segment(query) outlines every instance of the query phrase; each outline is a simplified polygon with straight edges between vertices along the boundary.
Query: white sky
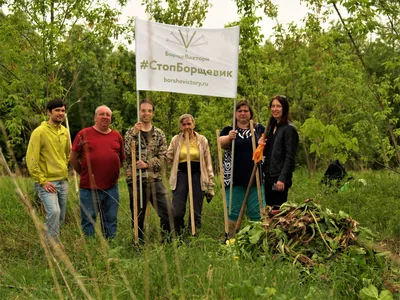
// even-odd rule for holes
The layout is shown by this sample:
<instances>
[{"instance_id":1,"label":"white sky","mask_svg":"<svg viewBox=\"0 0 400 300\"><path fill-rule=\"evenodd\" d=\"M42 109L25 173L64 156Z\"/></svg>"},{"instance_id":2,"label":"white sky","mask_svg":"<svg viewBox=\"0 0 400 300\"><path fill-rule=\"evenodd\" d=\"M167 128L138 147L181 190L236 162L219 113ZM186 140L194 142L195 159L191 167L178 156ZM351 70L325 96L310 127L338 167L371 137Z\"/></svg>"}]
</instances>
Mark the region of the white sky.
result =
<instances>
[{"instance_id":1,"label":"white sky","mask_svg":"<svg viewBox=\"0 0 400 300\"><path fill-rule=\"evenodd\" d=\"M226 24L230 22L238 20L236 4L233 0L210 0L213 6L208 13L207 18L204 24L205 27L222 27ZM293 21L298 24L306 14L307 10L306 6L300 4L300 0L273 0L274 4L278 5L278 19L279 23L283 24L287 24ZM259 23L263 30L265 35L268 36L267 32L273 29L271 28L276 25L273 21L265 17L263 22ZM264 12L260 11L259 15L262 16Z\"/></svg>"},{"instance_id":2,"label":"white sky","mask_svg":"<svg viewBox=\"0 0 400 300\"><path fill-rule=\"evenodd\" d=\"M234 0L208 0L212 5L207 14L203 27L210 28L222 28L227 24L238 20L237 9ZM278 23L285 25L294 22L299 24L306 15L308 10L305 4L301 4L299 0L272 0L273 4L278 5ZM122 11L122 15L119 21L121 23L126 23L128 17L133 17L137 16L143 19L149 19L146 15L144 6L142 6L142 0L128 0L128 3ZM272 28L276 25L276 21L267 18L261 10L258 16L265 16L259 24L266 39L269 38L272 32ZM120 9L117 0L104 0L109 4L111 8ZM126 44L121 36L118 42ZM3 10L7 13L7 7L2 7ZM128 48L133 49L134 45L129 45Z\"/></svg>"},{"instance_id":3,"label":"white sky","mask_svg":"<svg viewBox=\"0 0 400 300\"><path fill-rule=\"evenodd\" d=\"M208 0L212 5L203 24L203 27L208 28L222 28L227 24L238 20L237 9L235 2L232 0ZM274 4L278 5L278 22L284 25L291 22L300 23L307 13L307 7L298 0L273 0ZM123 10L120 22L125 24L127 17L137 16L143 19L149 19L146 15L144 6L141 5L142 0L130 0L127 5ZM267 38L272 34L272 29L277 23L273 20L269 19L265 16L263 20L259 24L265 37ZM113 8L119 9L119 6L116 0L107 0L109 5ZM263 16L264 15L262 11L258 15ZM118 42L123 42L121 38Z\"/></svg>"}]
</instances>

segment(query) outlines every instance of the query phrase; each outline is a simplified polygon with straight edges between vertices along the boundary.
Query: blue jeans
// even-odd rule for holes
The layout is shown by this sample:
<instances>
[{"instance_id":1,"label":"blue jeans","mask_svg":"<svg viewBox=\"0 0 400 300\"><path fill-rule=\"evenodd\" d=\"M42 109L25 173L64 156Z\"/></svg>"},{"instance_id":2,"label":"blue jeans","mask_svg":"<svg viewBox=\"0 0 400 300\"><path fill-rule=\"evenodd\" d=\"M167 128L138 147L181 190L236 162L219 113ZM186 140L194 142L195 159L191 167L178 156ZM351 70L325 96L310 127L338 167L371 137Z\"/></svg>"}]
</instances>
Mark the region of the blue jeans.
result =
<instances>
[{"instance_id":1,"label":"blue jeans","mask_svg":"<svg viewBox=\"0 0 400 300\"><path fill-rule=\"evenodd\" d=\"M82 230L87 237L95 235L95 224L98 213L100 212L100 217L102 233L105 238L114 238L117 230L117 219L119 203L118 183L113 187L106 190L96 190L80 188L80 202L81 222Z\"/></svg>"},{"instance_id":2,"label":"blue jeans","mask_svg":"<svg viewBox=\"0 0 400 300\"><path fill-rule=\"evenodd\" d=\"M68 193L68 182L65 178L65 180L55 181L51 181L55 186L57 190L57 193L50 193L44 190L42 186L35 182L35 189L44 206L46 213L46 219L45 223L47 231L46 236L48 238L50 237L54 239L55 242L59 243L60 228L63 224L65 219L67 203Z\"/></svg>"}]
</instances>

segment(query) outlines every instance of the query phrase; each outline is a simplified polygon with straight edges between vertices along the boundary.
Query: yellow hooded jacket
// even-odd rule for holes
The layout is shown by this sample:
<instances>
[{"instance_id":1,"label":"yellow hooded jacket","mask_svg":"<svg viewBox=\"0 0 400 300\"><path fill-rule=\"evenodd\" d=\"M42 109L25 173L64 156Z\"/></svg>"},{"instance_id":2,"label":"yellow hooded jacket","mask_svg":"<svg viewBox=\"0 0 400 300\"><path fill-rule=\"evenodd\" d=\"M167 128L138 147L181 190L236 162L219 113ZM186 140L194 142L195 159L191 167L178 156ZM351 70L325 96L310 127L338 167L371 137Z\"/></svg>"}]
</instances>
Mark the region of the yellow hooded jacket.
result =
<instances>
[{"instance_id":1,"label":"yellow hooded jacket","mask_svg":"<svg viewBox=\"0 0 400 300\"><path fill-rule=\"evenodd\" d=\"M43 121L40 126L33 131L29 143L26 156L26 161L28 169L34 181L42 185L48 181L56 181L66 179L68 178L68 166L70 147L67 129L62 124L58 130L56 125L50 125L47 121Z\"/></svg>"}]
</instances>

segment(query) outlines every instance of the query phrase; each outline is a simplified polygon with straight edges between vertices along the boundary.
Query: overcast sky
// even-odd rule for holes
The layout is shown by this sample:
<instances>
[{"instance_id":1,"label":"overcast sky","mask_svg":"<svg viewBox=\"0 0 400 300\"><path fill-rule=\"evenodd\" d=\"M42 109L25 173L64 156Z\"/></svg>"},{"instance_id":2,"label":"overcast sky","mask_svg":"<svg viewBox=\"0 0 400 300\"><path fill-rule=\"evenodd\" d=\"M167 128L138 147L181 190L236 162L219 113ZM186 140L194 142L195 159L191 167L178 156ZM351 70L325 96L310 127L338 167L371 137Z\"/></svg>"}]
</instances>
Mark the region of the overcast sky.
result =
<instances>
[{"instance_id":1,"label":"overcast sky","mask_svg":"<svg viewBox=\"0 0 400 300\"><path fill-rule=\"evenodd\" d=\"M208 0L213 5L209 10L207 17L202 27L211 28L222 28L229 23L238 20L236 4L233 0ZM287 24L291 22L300 23L307 13L307 6L300 4L300 0L273 0L273 3L279 6L278 11L278 22L281 24ZM126 22L127 17L137 16L143 19L147 19L144 8L141 4L143 0L130 0L127 5L122 11L122 15L120 21L122 23ZM272 29L276 24L275 21L266 18L259 24L261 27L264 35L267 39L271 35ZM119 9L119 7L116 0L108 0L109 5L113 8ZM260 10L260 16L264 13Z\"/></svg>"},{"instance_id":2,"label":"overcast sky","mask_svg":"<svg viewBox=\"0 0 400 300\"><path fill-rule=\"evenodd\" d=\"M226 24L230 22L238 20L237 11L236 5L233 0L210 0L213 6L208 13L207 18L204 24L205 27L222 27ZM306 15L307 11L306 6L300 4L300 0L273 0L273 3L279 6L278 14L278 19L279 23L284 24L289 23L293 21L297 23ZM262 28L265 35L269 37L268 31L272 32L271 31L273 26L276 26L275 21L270 20L265 17L263 21L259 24ZM260 16L264 13L260 10Z\"/></svg>"},{"instance_id":3,"label":"overcast sky","mask_svg":"<svg viewBox=\"0 0 400 300\"><path fill-rule=\"evenodd\" d=\"M238 20L236 4L235 4L234 0L208 0L213 5L209 10L205 21L202 27L211 28L222 28L227 24ZM291 22L300 23L307 13L307 7L298 0L272 0L274 4L278 5L278 22L285 25ZM133 17L137 16L143 19L149 19L145 12L144 6L141 5L142 0L128 0L127 6L123 8L121 17L119 21L121 23L125 23L128 17ZM261 27L264 35L267 39L271 35L272 29L276 24L274 20L270 20L265 17L259 24ZM106 0L111 8L120 9L117 0ZM118 42L124 42L121 37ZM260 11L260 16L262 16L264 12ZM4 6L3 8L7 13L7 10ZM128 48L133 48L132 45Z\"/></svg>"},{"instance_id":4,"label":"overcast sky","mask_svg":"<svg viewBox=\"0 0 400 300\"><path fill-rule=\"evenodd\" d=\"M204 27L213 28L219 28L230 22L238 20L236 4L233 0L209 0L212 6L207 15ZM307 9L305 5L301 5L299 0L273 0L273 3L279 6L279 14L278 19L280 23L290 23L291 21L298 22L305 16ZM130 0L123 11L123 16L138 16L142 18L146 18L146 15L144 11L144 6L141 6L142 0ZM109 5L114 8L119 8L116 0L108 0Z\"/></svg>"}]
</instances>

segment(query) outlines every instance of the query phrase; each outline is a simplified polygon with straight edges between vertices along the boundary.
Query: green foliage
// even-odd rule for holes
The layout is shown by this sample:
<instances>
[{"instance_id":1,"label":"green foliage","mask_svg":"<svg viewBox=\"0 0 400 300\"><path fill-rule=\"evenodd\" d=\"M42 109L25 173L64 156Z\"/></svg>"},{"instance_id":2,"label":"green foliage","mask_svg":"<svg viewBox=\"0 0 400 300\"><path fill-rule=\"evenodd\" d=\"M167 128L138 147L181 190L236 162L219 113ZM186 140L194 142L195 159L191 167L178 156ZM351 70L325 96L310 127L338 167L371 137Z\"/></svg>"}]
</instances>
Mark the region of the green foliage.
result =
<instances>
[{"instance_id":1,"label":"green foliage","mask_svg":"<svg viewBox=\"0 0 400 300\"><path fill-rule=\"evenodd\" d=\"M331 259L328 264L317 264L309 269L271 255L252 256L251 260L235 258L229 247L219 245L224 236L223 213L219 184L216 188L216 196L210 204L204 203L202 228L196 237L184 237L183 242L161 245L158 240L159 219L152 208L147 229L149 240L143 247L133 247L127 186L122 178L120 182L120 203L117 237L106 247L99 238L84 239L80 227L79 200L71 187L68 204L66 223L62 230L62 240L69 258L91 296L95 298L111 298L116 294L120 298L145 298L147 294L151 299L172 298L249 299L357 299L369 285L374 285L381 295L386 288L383 280L397 282L398 274L395 267L387 269L382 256L379 260L381 264L371 263L372 257L357 252ZM11 178L3 176L0 180L0 204L2 208L0 216L0 251L2 255L0 259L0 293L3 298L31 298L50 299L59 298L44 252L39 243L38 235L32 221L17 195ZM377 235L379 239L387 242L394 241L392 251L397 252L399 232L398 221L400 216L397 203L396 176L381 172L355 173L356 178L365 178L367 186L354 185L344 192L325 194L317 176L307 180L306 170L300 169L294 173L294 185L289 194L290 200L300 203L310 196L320 200L322 209L330 208L333 212L342 210L365 226L370 227ZM64 297L86 298L63 261L58 260L60 269L56 268L56 276ZM24 195L33 200L34 193L32 179L18 179L18 183ZM36 212L42 222L46 219L38 204ZM251 235L258 239L260 230L255 229ZM71 297L65 282L67 282L72 292ZM244 223L245 228L252 223Z\"/></svg>"},{"instance_id":2,"label":"green foliage","mask_svg":"<svg viewBox=\"0 0 400 300\"><path fill-rule=\"evenodd\" d=\"M358 226L358 222L342 211L335 213L328 209L322 209L320 205L316 204L311 200L307 200L300 204L285 203L281 206L281 210L277 215L269 214L267 219L261 222L255 222L245 227L236 235L236 239L231 247L234 247L234 254L240 257L248 259L255 259L267 255L289 260L294 264L298 262L310 266L317 264L325 264L336 257L347 255L358 260L363 260L371 265L379 265L378 255L374 256L363 247L369 246L372 235L370 231Z\"/></svg>"},{"instance_id":3,"label":"green foliage","mask_svg":"<svg viewBox=\"0 0 400 300\"><path fill-rule=\"evenodd\" d=\"M397 1L346 1L342 0L338 1L325 1L303 0L317 11L321 11L325 4L333 4L334 10L328 10L324 13L330 15L333 11L340 19L341 26L352 40L351 41L353 50L357 55L357 60L362 64L362 70L366 76L365 84L369 89L369 97L373 96L378 109L374 112L369 111L369 115L374 114L375 124L371 122L371 132L376 132L375 126L381 127L379 129L387 131L393 151L393 155L389 156L384 146L379 146L378 138L375 144L379 155L388 166L389 161L393 161L398 165L400 158L400 150L394 133L399 125L397 117L398 105L395 103L397 98L398 88L395 83L399 77L398 58L396 54L399 49L399 7ZM340 13L341 8L347 11L347 16L343 17ZM373 35L377 38L367 40L368 35ZM368 154L369 161L374 154ZM350 39L346 41L350 44ZM363 141L359 139L360 144Z\"/></svg>"},{"instance_id":4,"label":"green foliage","mask_svg":"<svg viewBox=\"0 0 400 300\"><path fill-rule=\"evenodd\" d=\"M210 7L208 0L197 0L193 1L187 0L169 0L165 1L167 4L167 8L164 8L161 0L143 0L141 4L146 6L145 12L150 14L153 20L160 23L171 24L182 26L197 27L201 27L203 22Z\"/></svg>"},{"instance_id":5,"label":"green foliage","mask_svg":"<svg viewBox=\"0 0 400 300\"><path fill-rule=\"evenodd\" d=\"M358 142L356 138L351 139L341 132L336 125L329 125L325 126L321 121L315 118L310 118L304 122L301 128L301 132L303 139L310 141L310 153L315 153L316 158L325 158L330 161L336 158L345 163L348 157L351 152L358 153Z\"/></svg>"},{"instance_id":6,"label":"green foliage","mask_svg":"<svg viewBox=\"0 0 400 300\"><path fill-rule=\"evenodd\" d=\"M268 102L268 94L262 94L262 87L266 84L261 73L264 68L264 61L259 58L262 56L261 44L265 36L261 32L261 28L258 24L262 18L257 14L257 10L265 5L265 11L270 11L272 15L276 7L269 1L261 1L237 0L236 3L240 20L236 22L229 23L228 26L240 26L240 51L238 67L239 67L238 84L238 98L243 98L248 100L255 110L255 120L263 122L261 116L264 105Z\"/></svg>"},{"instance_id":7,"label":"green foliage","mask_svg":"<svg viewBox=\"0 0 400 300\"><path fill-rule=\"evenodd\" d=\"M391 300L394 298L389 290L384 290L379 293L378 289L373 285L369 285L368 287L364 288L360 291L360 298L363 300L377 299L382 300Z\"/></svg>"},{"instance_id":8,"label":"green foliage","mask_svg":"<svg viewBox=\"0 0 400 300\"><path fill-rule=\"evenodd\" d=\"M309 169L324 168L333 156L347 161L347 165L359 169L381 165L398 166L400 159L398 140L399 132L400 86L399 33L399 6L395 0L375 1L355 1L301 0L309 6L309 12L304 18L304 24L281 24L276 20L279 7L269 0L235 0L240 20L227 24L241 26L237 100L248 99L255 110L255 120L265 124L269 116L268 104L274 94L285 94L289 99L291 116L297 127L308 126L309 119L318 119L325 126L323 131L314 130L322 134L317 141L304 136L297 158L300 165L307 163L305 157L309 155ZM42 3L37 1L14 0L6 2L11 14L0 14L0 42L1 46L0 69L0 114L7 136L8 143L19 161L24 155L31 131L46 117L45 104L51 97L63 97L72 108L69 114L72 138L81 128L92 125L94 109L101 104L109 105L118 118L113 126L123 133L137 121L136 108L135 54L124 46L112 44L111 39L123 34L132 34L131 19L126 26L118 23L119 12L101 1L76 3L72 1ZM177 131L177 118L184 113L191 113L197 120L197 130L209 139L216 159L215 130L231 123L232 100L171 93L141 92L140 98L150 97L157 105L155 124L164 130L169 140ZM174 0L163 2L159 0L143 0L142 4L153 20L161 23L201 27L210 7L209 1ZM266 16L277 23L268 37L262 34L259 21ZM334 6L347 13L342 16L343 23L334 21L326 25L329 17L336 13ZM0 137L1 146L6 147L6 137ZM349 38L350 33L359 51L356 51ZM124 0L119 2L122 6L126 4Z\"/></svg>"},{"instance_id":9,"label":"green foliage","mask_svg":"<svg viewBox=\"0 0 400 300\"><path fill-rule=\"evenodd\" d=\"M250 280L244 280L243 283L239 284L229 284L227 285L228 289L232 289L233 290L237 293L239 292L253 299L271 299L273 295L275 295L277 291L274 288L257 286L253 286Z\"/></svg>"},{"instance_id":10,"label":"green foliage","mask_svg":"<svg viewBox=\"0 0 400 300\"><path fill-rule=\"evenodd\" d=\"M86 101L92 97L101 101L101 94L105 76L93 76L93 73L108 74L102 67L101 59L107 57L113 48L108 38L116 34L122 33L126 28L116 22L119 12L100 1L82 1L78 3L76 1L48 2L16 0L7 2L7 6L10 11L9 15L0 14L0 41L3 46L0 61L0 112L11 147L14 151L18 160L23 157L31 132L38 124L40 120L46 119L45 105L48 100L57 97L66 99L67 103L72 104L84 96ZM100 61L95 71L91 67ZM88 81L97 83L87 85ZM100 98L96 95L100 89ZM94 107L90 114L93 115ZM75 126L75 120L71 123Z\"/></svg>"}]
</instances>

